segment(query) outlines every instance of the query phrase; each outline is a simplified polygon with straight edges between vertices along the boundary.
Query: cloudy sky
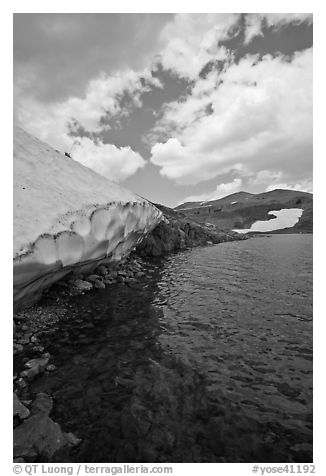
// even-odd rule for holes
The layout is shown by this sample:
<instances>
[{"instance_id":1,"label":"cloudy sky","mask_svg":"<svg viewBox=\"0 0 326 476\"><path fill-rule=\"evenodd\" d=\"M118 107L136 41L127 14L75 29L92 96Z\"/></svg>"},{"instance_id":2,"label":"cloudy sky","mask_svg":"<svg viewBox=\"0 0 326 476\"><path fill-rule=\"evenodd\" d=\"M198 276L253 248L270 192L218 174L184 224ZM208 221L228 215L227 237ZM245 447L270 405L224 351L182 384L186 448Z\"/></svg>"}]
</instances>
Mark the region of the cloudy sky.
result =
<instances>
[{"instance_id":1,"label":"cloudy sky","mask_svg":"<svg viewBox=\"0 0 326 476\"><path fill-rule=\"evenodd\" d=\"M62 151L71 152L74 159L151 200L172 206L188 200L209 200L242 190L256 193L276 188L291 188L312 191L312 16L307 14L51 14L14 14L14 120L29 132Z\"/></svg>"}]
</instances>

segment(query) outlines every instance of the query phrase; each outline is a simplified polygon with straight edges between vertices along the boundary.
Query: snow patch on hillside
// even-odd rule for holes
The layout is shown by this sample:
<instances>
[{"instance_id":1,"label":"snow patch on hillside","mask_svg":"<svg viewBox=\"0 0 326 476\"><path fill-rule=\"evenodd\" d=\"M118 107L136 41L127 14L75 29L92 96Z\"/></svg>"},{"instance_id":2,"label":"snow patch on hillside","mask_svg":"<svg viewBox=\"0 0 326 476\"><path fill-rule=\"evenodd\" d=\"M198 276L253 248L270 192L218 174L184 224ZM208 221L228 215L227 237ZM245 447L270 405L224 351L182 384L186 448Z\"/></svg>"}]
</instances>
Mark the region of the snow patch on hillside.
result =
<instances>
[{"instance_id":1,"label":"snow patch on hillside","mask_svg":"<svg viewBox=\"0 0 326 476\"><path fill-rule=\"evenodd\" d=\"M295 208L290 209L285 209L274 211L269 211L268 214L277 216L270 220L261 221L257 221L253 223L250 229L234 229L233 231L240 233L257 232L268 232L281 229L293 227L299 220L303 212L303 209Z\"/></svg>"}]
</instances>

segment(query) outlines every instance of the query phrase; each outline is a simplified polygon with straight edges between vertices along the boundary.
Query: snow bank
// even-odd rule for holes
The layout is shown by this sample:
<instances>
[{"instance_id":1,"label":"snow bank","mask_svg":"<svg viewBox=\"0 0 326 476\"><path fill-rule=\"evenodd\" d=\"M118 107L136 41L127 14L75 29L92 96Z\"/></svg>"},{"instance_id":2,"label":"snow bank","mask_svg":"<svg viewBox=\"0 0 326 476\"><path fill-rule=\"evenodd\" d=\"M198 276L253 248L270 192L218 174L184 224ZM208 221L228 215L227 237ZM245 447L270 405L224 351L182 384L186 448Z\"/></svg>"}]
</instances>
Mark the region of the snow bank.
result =
<instances>
[{"instance_id":1,"label":"snow bank","mask_svg":"<svg viewBox=\"0 0 326 476\"><path fill-rule=\"evenodd\" d=\"M147 232L151 231L162 218L162 213L155 207L144 199L126 190L28 134L16 126L14 132L14 304L16 308L36 299L43 289L62 277L73 269L82 272L91 270L103 261L107 262L119 259L128 253L142 238Z\"/></svg>"},{"instance_id":2,"label":"snow bank","mask_svg":"<svg viewBox=\"0 0 326 476\"><path fill-rule=\"evenodd\" d=\"M274 211L269 211L268 214L277 216L275 218L265 221L257 221L253 223L250 229L234 229L233 231L240 233L257 232L268 232L281 229L293 227L297 223L303 212L303 210L298 208L293 208L289 209L285 209Z\"/></svg>"}]
</instances>

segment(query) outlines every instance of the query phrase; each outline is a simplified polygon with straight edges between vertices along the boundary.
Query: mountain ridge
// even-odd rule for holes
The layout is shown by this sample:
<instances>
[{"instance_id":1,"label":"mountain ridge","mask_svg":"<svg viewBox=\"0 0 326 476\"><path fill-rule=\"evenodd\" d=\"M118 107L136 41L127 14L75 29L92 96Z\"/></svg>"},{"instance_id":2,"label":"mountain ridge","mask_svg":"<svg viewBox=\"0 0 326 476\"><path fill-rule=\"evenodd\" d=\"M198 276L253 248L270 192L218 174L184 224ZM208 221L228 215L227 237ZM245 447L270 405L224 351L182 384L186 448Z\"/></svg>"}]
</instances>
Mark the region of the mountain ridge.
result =
<instances>
[{"instance_id":1,"label":"mountain ridge","mask_svg":"<svg viewBox=\"0 0 326 476\"><path fill-rule=\"evenodd\" d=\"M276 210L295 208L301 208L303 212L299 220L293 227L274 231L277 232L311 233L313 230L313 193L296 190L282 189L275 189L270 191L256 194L244 191L237 192L215 200L192 202L184 202L173 209L177 211L181 211L188 217L209 225L210 224L215 226L222 231L229 231L235 228L240 229L244 229L249 228L255 221L262 220L269 220L275 217L268 212Z\"/></svg>"}]
</instances>

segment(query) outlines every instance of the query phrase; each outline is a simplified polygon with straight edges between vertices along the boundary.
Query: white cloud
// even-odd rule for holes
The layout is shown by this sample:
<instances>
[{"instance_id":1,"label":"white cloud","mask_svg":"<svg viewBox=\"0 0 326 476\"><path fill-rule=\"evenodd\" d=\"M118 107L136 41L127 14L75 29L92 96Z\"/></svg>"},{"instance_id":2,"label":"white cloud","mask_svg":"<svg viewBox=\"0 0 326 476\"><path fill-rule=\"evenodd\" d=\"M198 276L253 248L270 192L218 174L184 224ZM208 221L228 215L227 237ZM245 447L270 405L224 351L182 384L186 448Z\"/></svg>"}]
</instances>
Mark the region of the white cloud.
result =
<instances>
[{"instance_id":1,"label":"white cloud","mask_svg":"<svg viewBox=\"0 0 326 476\"><path fill-rule=\"evenodd\" d=\"M248 14L245 19L245 38L244 43L247 44L255 37L259 36L263 36L262 27L262 16L259 14Z\"/></svg>"},{"instance_id":2,"label":"white cloud","mask_svg":"<svg viewBox=\"0 0 326 476\"><path fill-rule=\"evenodd\" d=\"M158 123L158 129L163 126L167 130L174 131L165 143L156 143L151 150L151 162L161 167L161 174L179 183L194 184L214 177L235 169L249 172L256 172L268 168L282 172L293 171L297 166L302 170L310 170L312 157L312 50L309 49L294 55L291 61L281 55L274 58L268 55L259 60L254 56L247 56L237 64L228 65L223 72L209 74L205 88L203 79L199 80L186 100L182 102L174 102L166 106L162 120ZM209 103L212 113L208 115L204 113Z\"/></svg>"},{"instance_id":3,"label":"white cloud","mask_svg":"<svg viewBox=\"0 0 326 476\"><path fill-rule=\"evenodd\" d=\"M224 197L233 193L241 191L242 183L242 178L235 178L232 182L219 184L213 192L199 194L197 195L192 195L185 198L181 203L190 202L202 202L214 200Z\"/></svg>"},{"instance_id":4,"label":"white cloud","mask_svg":"<svg viewBox=\"0 0 326 476\"><path fill-rule=\"evenodd\" d=\"M165 45L160 54L160 58L164 68L169 69L184 77L191 79L195 79L206 64L212 60L224 60L227 55L226 49L218 46L218 42L227 38L229 29L236 24L239 18L238 14L213 13L207 14L197 14L179 13L175 15L174 20L166 25L161 33L161 40Z\"/></svg>"},{"instance_id":5,"label":"white cloud","mask_svg":"<svg viewBox=\"0 0 326 476\"><path fill-rule=\"evenodd\" d=\"M282 189L297 190L312 193L313 191L313 185L311 180L304 180L300 182L292 184L286 183L273 183L269 185L266 187L266 191L270 191L276 189Z\"/></svg>"},{"instance_id":6,"label":"white cloud","mask_svg":"<svg viewBox=\"0 0 326 476\"><path fill-rule=\"evenodd\" d=\"M123 93L128 93L132 99L135 107L141 107L141 94L151 86L161 87L159 80L152 77L149 70L145 70L140 73L130 70L110 76L103 75L89 83L84 98L72 97L62 102L45 104L34 98L23 93L24 89L17 85L15 91L15 121L36 137L63 151L70 151L77 139L70 134L72 129L76 134L79 125L91 135L103 132L108 126L101 124L101 118L107 116L119 116L128 114L126 108L121 106L120 99ZM132 175L145 164L144 159L129 147L118 148L110 144L105 144L99 139L84 138L77 137L79 145L74 148L74 158L105 176L117 181L123 180ZM77 120L77 127L74 125ZM146 82L140 80L144 78Z\"/></svg>"},{"instance_id":7,"label":"white cloud","mask_svg":"<svg viewBox=\"0 0 326 476\"><path fill-rule=\"evenodd\" d=\"M263 21L265 21L268 27L280 28L285 25L289 23L294 23L299 24L303 22L312 23L312 13L254 13L250 14L247 14L245 21L246 26L245 31L245 44L248 44L254 37L259 36L263 36L263 33L262 29L263 25Z\"/></svg>"},{"instance_id":8,"label":"white cloud","mask_svg":"<svg viewBox=\"0 0 326 476\"><path fill-rule=\"evenodd\" d=\"M125 147L119 148L111 144L103 144L103 142L99 140L93 141L86 137L79 139L73 150L73 158L81 163L113 181L118 181L123 180L134 174L138 169L144 167L146 162L139 154L135 152L129 147Z\"/></svg>"},{"instance_id":9,"label":"white cloud","mask_svg":"<svg viewBox=\"0 0 326 476\"><path fill-rule=\"evenodd\" d=\"M285 174L281 171L262 170L257 173L253 175L248 177L248 185L250 189L256 192L268 191L276 189L282 189L299 190L308 192L312 192L313 188L312 179L302 178L300 180L296 180L291 177L292 174Z\"/></svg>"}]
</instances>

